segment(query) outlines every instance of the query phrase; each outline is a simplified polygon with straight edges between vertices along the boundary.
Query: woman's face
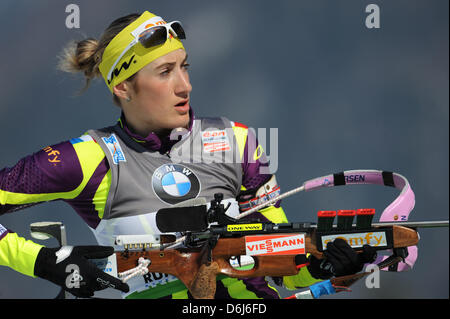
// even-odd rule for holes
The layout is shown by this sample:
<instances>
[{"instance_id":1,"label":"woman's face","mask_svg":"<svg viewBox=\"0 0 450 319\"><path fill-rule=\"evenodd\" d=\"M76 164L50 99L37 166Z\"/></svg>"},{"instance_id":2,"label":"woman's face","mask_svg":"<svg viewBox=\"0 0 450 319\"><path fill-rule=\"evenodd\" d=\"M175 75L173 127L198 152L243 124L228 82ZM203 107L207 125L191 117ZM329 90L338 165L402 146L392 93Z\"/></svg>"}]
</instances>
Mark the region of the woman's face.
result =
<instances>
[{"instance_id":1,"label":"woman's face","mask_svg":"<svg viewBox=\"0 0 450 319\"><path fill-rule=\"evenodd\" d=\"M146 136L151 132L160 132L167 129L172 129L180 127L187 127L189 123L189 111L190 107L189 102L192 87L189 80L187 58L186 52L182 49L178 49L167 54L153 61L139 71L134 79L135 83L133 86L128 86L128 95L132 101L122 103L122 107L127 121L137 133L142 136Z\"/></svg>"}]
</instances>

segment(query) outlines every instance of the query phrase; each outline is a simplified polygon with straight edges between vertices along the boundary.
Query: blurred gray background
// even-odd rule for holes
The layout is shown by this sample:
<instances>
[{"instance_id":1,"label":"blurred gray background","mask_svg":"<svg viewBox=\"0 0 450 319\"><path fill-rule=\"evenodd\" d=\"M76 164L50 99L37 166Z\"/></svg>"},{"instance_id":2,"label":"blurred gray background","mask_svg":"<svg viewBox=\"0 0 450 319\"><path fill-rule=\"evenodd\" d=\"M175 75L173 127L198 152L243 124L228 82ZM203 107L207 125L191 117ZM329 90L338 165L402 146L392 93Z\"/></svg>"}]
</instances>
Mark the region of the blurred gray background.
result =
<instances>
[{"instance_id":1,"label":"blurred gray background","mask_svg":"<svg viewBox=\"0 0 450 319\"><path fill-rule=\"evenodd\" d=\"M348 169L377 169L397 172L407 177L416 195L416 206L410 217L411 221L449 219L448 185L449 167L449 67L448 0L348 0L344 1L304 0L151 1L83 0L72 1L52 0L1 0L0 5L0 66L2 73L0 80L0 167L12 166L21 158L44 147L80 135L90 128L97 128L114 123L120 114L102 80L96 81L84 95L75 96L84 83L82 76L64 74L56 69L57 57L68 40L99 36L114 19L133 12L151 11L168 20L182 20L187 33L186 47L191 65L190 73L193 89L191 102L196 114L203 116L224 116L254 128L278 128L278 168L276 175L283 192L289 190L312 178ZM380 289L367 289L362 281L354 285L352 293L335 294L330 298L449 298L449 264L448 229L425 230L420 231L419 258L413 270L406 273L381 273ZM282 202L290 221L315 221L317 210L375 208L378 214L399 194L394 188L367 185L334 188L296 195ZM51 202L0 217L0 223L30 240L29 224L36 221L57 220L66 224L70 245L95 244L94 236L78 215L62 202ZM32 279L1 266L0 271L0 298L52 298L60 291L55 285L40 279ZM366 29L366 5L376 3L381 9L380 29ZM66 6L72 3L79 5L81 16L79 29L66 29ZM275 148L267 140L267 154ZM281 289L282 296L293 294Z\"/></svg>"}]
</instances>

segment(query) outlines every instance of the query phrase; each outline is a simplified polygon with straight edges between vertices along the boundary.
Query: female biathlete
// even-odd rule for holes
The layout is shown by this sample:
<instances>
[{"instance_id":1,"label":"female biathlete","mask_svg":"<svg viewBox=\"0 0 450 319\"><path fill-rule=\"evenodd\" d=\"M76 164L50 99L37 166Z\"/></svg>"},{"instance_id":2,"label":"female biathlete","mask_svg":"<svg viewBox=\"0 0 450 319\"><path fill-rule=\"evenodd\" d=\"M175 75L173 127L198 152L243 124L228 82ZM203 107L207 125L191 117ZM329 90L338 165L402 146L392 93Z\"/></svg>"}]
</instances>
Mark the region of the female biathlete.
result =
<instances>
[{"instance_id":1,"label":"female biathlete","mask_svg":"<svg viewBox=\"0 0 450 319\"><path fill-rule=\"evenodd\" d=\"M92 297L95 291L111 288L120 290L124 298L191 298L190 293L177 278L164 274L150 274L136 277L126 283L99 270L89 259L107 257L114 252L114 238L118 235L159 233L151 217L159 208L166 208L191 198L203 197L209 202L219 192L224 194L224 203L230 203L228 214L234 216L262 202L268 193L276 194L279 190L274 174L267 173L267 162L263 151L246 125L222 117L214 118L195 117L190 102L191 85L188 73L187 54L181 41L187 37L179 21L167 22L158 16L147 11L142 14L132 14L115 20L106 30L100 40L89 38L76 43L65 50L64 71L85 73L87 87L91 79L102 76L112 94L114 103L121 108L121 116L117 123L104 128L90 130L79 137L50 146L22 159L13 167L0 170L0 215L43 202L62 200L69 204L81 217L94 233L99 246L64 246L60 248L48 248L21 237L0 224L0 264L32 277L39 277L51 281L77 297ZM309 266L301 268L298 274L275 280L289 289L305 287L334 275L352 274L361 270L364 263L371 260L374 253L360 254L361 258L342 240L329 244L325 260L305 257L300 263L309 262ZM279 298L278 292L262 277L242 280L218 276L216 298ZM279 202L249 216L277 223L288 222ZM78 284L68 284L68 265L77 271Z\"/></svg>"}]
</instances>

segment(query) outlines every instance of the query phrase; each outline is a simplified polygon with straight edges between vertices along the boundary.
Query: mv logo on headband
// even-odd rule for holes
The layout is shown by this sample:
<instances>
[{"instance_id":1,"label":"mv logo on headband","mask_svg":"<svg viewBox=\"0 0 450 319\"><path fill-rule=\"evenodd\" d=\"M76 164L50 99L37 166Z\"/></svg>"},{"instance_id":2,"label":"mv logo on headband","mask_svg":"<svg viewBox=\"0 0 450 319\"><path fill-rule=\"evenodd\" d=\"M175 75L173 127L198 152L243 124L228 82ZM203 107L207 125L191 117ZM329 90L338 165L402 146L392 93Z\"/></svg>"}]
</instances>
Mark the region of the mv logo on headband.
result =
<instances>
[{"instance_id":1,"label":"mv logo on headband","mask_svg":"<svg viewBox=\"0 0 450 319\"><path fill-rule=\"evenodd\" d=\"M133 62L136 63L136 60L134 60L135 56L134 54L130 59L131 60L123 62L120 68L115 68L111 75L111 78L112 79L108 80L108 86L113 81L114 77L118 77L122 70L128 70L130 66Z\"/></svg>"}]
</instances>

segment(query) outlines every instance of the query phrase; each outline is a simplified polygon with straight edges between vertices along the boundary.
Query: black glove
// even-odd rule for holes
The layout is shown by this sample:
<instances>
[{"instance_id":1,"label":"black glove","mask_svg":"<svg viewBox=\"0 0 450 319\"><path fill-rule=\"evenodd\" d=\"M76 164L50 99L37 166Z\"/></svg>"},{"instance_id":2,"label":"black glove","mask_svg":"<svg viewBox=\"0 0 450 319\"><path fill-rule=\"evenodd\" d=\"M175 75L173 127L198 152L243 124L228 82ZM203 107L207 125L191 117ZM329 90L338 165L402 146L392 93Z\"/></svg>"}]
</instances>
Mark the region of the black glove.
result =
<instances>
[{"instance_id":1,"label":"black glove","mask_svg":"<svg viewBox=\"0 0 450 319\"><path fill-rule=\"evenodd\" d=\"M310 257L308 269L310 273L314 278L321 279L328 279L334 276L342 276L354 274L359 272L362 270L365 263L370 263L374 261L377 255L376 251L371 245L363 245L363 251L359 253L352 249L348 243L342 239L338 238L327 244L327 248L323 253L325 257L324 259L318 259L312 255Z\"/></svg>"},{"instance_id":2,"label":"black glove","mask_svg":"<svg viewBox=\"0 0 450 319\"><path fill-rule=\"evenodd\" d=\"M108 288L113 288L125 292L129 292L129 286L118 279L104 272L87 259L99 259L108 257L114 253L113 247L103 246L64 246L59 248L49 248L43 247L38 254L35 264L34 272L36 276L50 281L58 285L75 296L85 298L94 296L94 292Z\"/></svg>"}]
</instances>

